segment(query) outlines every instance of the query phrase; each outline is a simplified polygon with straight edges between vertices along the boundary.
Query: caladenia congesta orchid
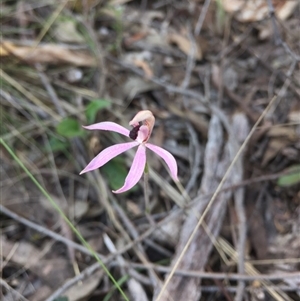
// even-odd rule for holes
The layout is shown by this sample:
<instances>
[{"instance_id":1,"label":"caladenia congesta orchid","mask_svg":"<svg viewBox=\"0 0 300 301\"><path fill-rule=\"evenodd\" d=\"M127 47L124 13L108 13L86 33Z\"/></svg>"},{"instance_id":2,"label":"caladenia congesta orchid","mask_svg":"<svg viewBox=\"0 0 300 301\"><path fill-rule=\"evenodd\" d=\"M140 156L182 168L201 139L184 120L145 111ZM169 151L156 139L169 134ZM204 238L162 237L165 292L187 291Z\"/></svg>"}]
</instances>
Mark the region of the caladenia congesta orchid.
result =
<instances>
[{"instance_id":1,"label":"caladenia congesta orchid","mask_svg":"<svg viewBox=\"0 0 300 301\"><path fill-rule=\"evenodd\" d=\"M146 165L146 150L149 149L154 152L164 160L168 167L171 175L174 181L178 181L177 174L177 170L178 170L176 161L172 154L160 147L152 144L148 142L154 126L155 119L151 111L147 110L142 110L135 115L135 117L128 123L133 127L131 131L116 123L112 122L102 122L90 125L91 126L84 126L85 129L92 130L103 130L116 132L121 134L134 140L133 142L122 143L113 145L103 150L82 170L80 174L94 170L99 168L118 155L138 145L138 148L127 176L124 185L113 193L122 193L129 190L138 183L142 176Z\"/></svg>"}]
</instances>

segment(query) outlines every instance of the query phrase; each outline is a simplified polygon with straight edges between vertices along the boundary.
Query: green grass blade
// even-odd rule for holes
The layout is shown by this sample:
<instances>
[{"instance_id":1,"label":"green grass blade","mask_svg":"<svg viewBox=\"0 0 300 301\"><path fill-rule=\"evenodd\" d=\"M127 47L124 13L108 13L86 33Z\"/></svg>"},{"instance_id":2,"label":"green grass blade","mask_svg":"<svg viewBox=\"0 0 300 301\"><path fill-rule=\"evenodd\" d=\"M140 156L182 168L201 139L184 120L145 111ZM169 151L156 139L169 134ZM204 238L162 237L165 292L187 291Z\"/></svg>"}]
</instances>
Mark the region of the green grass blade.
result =
<instances>
[{"instance_id":1,"label":"green grass blade","mask_svg":"<svg viewBox=\"0 0 300 301\"><path fill-rule=\"evenodd\" d=\"M91 253L109 277L122 296L123 296L124 300L129 301L128 297L125 294L121 288L119 284L114 278L105 265L101 260L96 253L92 248L86 241L81 234L74 226L72 223L64 213L61 209L51 197L48 193L27 168L23 163L15 154L13 151L2 138L0 138L0 142L5 148L13 158L29 177L42 193L49 201L54 208L56 209L79 239L82 243Z\"/></svg>"}]
</instances>

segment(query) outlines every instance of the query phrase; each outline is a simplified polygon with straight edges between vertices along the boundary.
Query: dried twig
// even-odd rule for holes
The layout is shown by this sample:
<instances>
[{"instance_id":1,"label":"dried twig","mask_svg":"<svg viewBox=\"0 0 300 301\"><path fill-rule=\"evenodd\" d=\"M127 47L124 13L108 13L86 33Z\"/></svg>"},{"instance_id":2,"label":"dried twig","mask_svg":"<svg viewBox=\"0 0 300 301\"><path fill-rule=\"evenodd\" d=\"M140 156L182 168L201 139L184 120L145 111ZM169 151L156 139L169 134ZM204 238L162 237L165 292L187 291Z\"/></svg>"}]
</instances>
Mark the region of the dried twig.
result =
<instances>
[{"instance_id":1,"label":"dried twig","mask_svg":"<svg viewBox=\"0 0 300 301\"><path fill-rule=\"evenodd\" d=\"M90 251L86 248L85 247L66 238L61 235L54 232L42 226L30 221L27 219L18 215L0 204L0 212L22 224L26 225L27 227L31 228L40 233L44 235L46 235L52 238L56 241L58 241L64 243L64 244L82 252L83 253L88 255L92 255ZM105 256L99 253L96 254L102 259L100 260L105 260L106 258Z\"/></svg>"},{"instance_id":2,"label":"dried twig","mask_svg":"<svg viewBox=\"0 0 300 301\"><path fill-rule=\"evenodd\" d=\"M142 286L139 282L132 278L128 280L127 285L130 292L133 298L133 300L140 301L148 300L147 296ZM105 233L104 234L104 241L107 247L111 253L115 253L117 250L115 246L109 236ZM124 258L120 255L117 256L117 261L118 261L123 274L125 274L124 266L125 262ZM132 268L128 268L128 270L132 270Z\"/></svg>"},{"instance_id":3,"label":"dried twig","mask_svg":"<svg viewBox=\"0 0 300 301\"><path fill-rule=\"evenodd\" d=\"M260 117L254 125L249 134L240 148L232 162L228 168L225 174L217 188L214 193L197 224L186 242L186 244L173 267L172 271L167 278L160 293L157 298L157 301L161 299L169 283L180 263L186 252L189 248L191 243L198 232L198 230L203 222L206 216L213 204L219 194L222 187L226 181L240 155L244 150L250 139L258 126L274 103L277 97L274 97L261 115Z\"/></svg>"},{"instance_id":4,"label":"dried twig","mask_svg":"<svg viewBox=\"0 0 300 301\"><path fill-rule=\"evenodd\" d=\"M238 234L239 232L237 247L238 257L238 270L239 274L244 274L245 270L245 266L244 261L245 253L246 233L247 235L246 226L246 215L244 205L244 188L240 188L234 191L234 196L236 213L238 218ZM248 122L245 115L241 113L233 115L232 127L232 131L229 133L231 141L232 139L234 144L236 142L240 145L244 141L247 136L249 132L249 127ZM232 176L233 183L239 183L243 177L243 161L244 153L240 157L240 158L235 167L235 170ZM235 301L242 301L244 296L245 282L241 280L238 282L237 293L236 291ZM233 149L233 155L238 150Z\"/></svg>"},{"instance_id":5,"label":"dried twig","mask_svg":"<svg viewBox=\"0 0 300 301\"><path fill-rule=\"evenodd\" d=\"M205 2L203 6L200 14L195 28L194 33L195 36L199 36L203 25L204 20L208 10L211 0L205 0Z\"/></svg>"},{"instance_id":6,"label":"dried twig","mask_svg":"<svg viewBox=\"0 0 300 301\"><path fill-rule=\"evenodd\" d=\"M138 239L139 235L136 229L120 206L115 201L114 203L114 207L118 213L125 226L134 239ZM143 264L147 265L149 262L146 254L141 244L137 242L137 246L135 247L134 248L137 254L137 255L142 262ZM156 288L162 286L160 285L161 281L158 276L154 271L150 269L149 271L149 275L152 281L153 287Z\"/></svg>"},{"instance_id":7,"label":"dried twig","mask_svg":"<svg viewBox=\"0 0 300 301\"><path fill-rule=\"evenodd\" d=\"M270 294L272 296L278 301L292 301L292 299L287 295L283 292L279 290L274 290L270 288L271 282L267 279L262 279L261 281L262 285L266 287L267 290ZM218 238L218 243L223 246L222 247L226 254L228 254L234 261L238 261L238 255L237 253L227 241L221 238ZM245 270L246 270L248 274L254 275L258 275L259 273L250 263L246 263L245 266ZM299 277L300 275L299 275L295 277ZM242 277L241 280L243 280Z\"/></svg>"},{"instance_id":8,"label":"dried twig","mask_svg":"<svg viewBox=\"0 0 300 301\"><path fill-rule=\"evenodd\" d=\"M61 105L56 93L51 84L48 78L44 72L42 67L41 64L37 63L36 62L35 66L38 72L40 78L51 99L57 110L60 116L65 117L65 112Z\"/></svg>"},{"instance_id":9,"label":"dried twig","mask_svg":"<svg viewBox=\"0 0 300 301\"><path fill-rule=\"evenodd\" d=\"M175 86L167 82L160 78L154 77L149 78L149 80L160 86L164 87L168 93L176 93L190 97L197 99L205 104L206 103L205 98L201 93ZM114 63L119 65L126 69L131 71L138 75L143 77L144 76L144 72L138 68L135 67L129 64L123 62L110 56L105 57Z\"/></svg>"},{"instance_id":10,"label":"dried twig","mask_svg":"<svg viewBox=\"0 0 300 301\"><path fill-rule=\"evenodd\" d=\"M13 299L13 300L28 301L29 301L28 299L23 296L19 292L15 290L8 284L7 283L4 279L0 278L0 286L1 286L7 290L11 295ZM8 298L7 299L8 301Z\"/></svg>"},{"instance_id":11,"label":"dried twig","mask_svg":"<svg viewBox=\"0 0 300 301\"><path fill-rule=\"evenodd\" d=\"M218 176L222 176L229 164L229 155L225 156L225 162L220 163L221 150L223 145L223 130L219 118L214 114L210 122L207 146L206 145L204 164L205 168L201 186L200 193L205 193L214 191L218 184ZM192 269L203 270L213 245L203 228L197 230L196 238L188 249L180 264L177 268L184 269ZM198 300L201 294L200 285L200 279L196 279L184 277L175 276L165 291L160 298L164 300ZM204 202L200 202L195 204L190 211L182 227L179 242L176 248L176 253L172 263L176 262L186 245L187 241L198 222L198 218L205 209L208 199ZM220 194L216 207L212 210L213 214L209 215L206 221L207 227L214 237L217 236L220 228L225 211L226 206L226 202L222 202L226 197Z\"/></svg>"},{"instance_id":12,"label":"dried twig","mask_svg":"<svg viewBox=\"0 0 300 301\"><path fill-rule=\"evenodd\" d=\"M266 0L267 2L268 7L270 16L271 17L273 30L274 30L275 42L277 45L281 45L290 56L296 61L300 61L300 56L296 54L292 50L287 44L285 41L283 41L280 35L279 30L277 25L276 20L275 10L273 5L272 0Z\"/></svg>"},{"instance_id":13,"label":"dried twig","mask_svg":"<svg viewBox=\"0 0 300 301\"><path fill-rule=\"evenodd\" d=\"M297 290L297 288L292 288L288 286L280 285L273 285L268 287L276 291L277 290L287 291L292 292ZM202 291L208 293L219 293L220 289L218 286L202 286ZM225 290L226 288L226 291L234 293L238 290L237 289L235 286L230 286L226 285ZM247 287L244 289L248 292L254 292L258 289L252 286ZM267 288L263 287L259 287L259 291L267 291Z\"/></svg>"},{"instance_id":14,"label":"dried twig","mask_svg":"<svg viewBox=\"0 0 300 301\"><path fill-rule=\"evenodd\" d=\"M99 80L98 89L98 93L99 97L103 97L105 92L105 87L107 72L106 65L104 57L104 50L101 44L98 40L98 38L91 24L93 23L92 21L88 20L80 20L83 25L84 25L90 36L95 44L95 53L97 61L98 72L100 73Z\"/></svg>"},{"instance_id":15,"label":"dried twig","mask_svg":"<svg viewBox=\"0 0 300 301\"><path fill-rule=\"evenodd\" d=\"M191 166L191 175L185 189L187 193L195 186L195 183L200 173L200 165L202 158L202 154L198 137L196 132L190 123L186 123L189 134L190 134L192 145L194 148L193 152L194 158L192 159Z\"/></svg>"},{"instance_id":16,"label":"dried twig","mask_svg":"<svg viewBox=\"0 0 300 301\"><path fill-rule=\"evenodd\" d=\"M191 43L190 52L188 56L187 55L186 69L185 76L183 81L181 85L182 88L186 89L189 85L191 77L191 75L195 65L195 55L197 50L197 46L195 40L190 31L189 32L189 38Z\"/></svg>"},{"instance_id":17,"label":"dried twig","mask_svg":"<svg viewBox=\"0 0 300 301\"><path fill-rule=\"evenodd\" d=\"M91 266L87 268L78 275L75 277L71 279L66 281L63 285L50 295L45 301L52 301L56 299L56 298L60 296L66 291L70 288L78 283L78 282L88 278L89 277L96 271L100 268L98 261Z\"/></svg>"},{"instance_id":18,"label":"dried twig","mask_svg":"<svg viewBox=\"0 0 300 301\"><path fill-rule=\"evenodd\" d=\"M0 77L1 77L16 89L26 97L33 102L36 106L41 108L45 112L48 114L57 121L61 120L60 119L58 115L35 96L25 89L23 86L10 76L1 69L0 70Z\"/></svg>"},{"instance_id":19,"label":"dried twig","mask_svg":"<svg viewBox=\"0 0 300 301\"><path fill-rule=\"evenodd\" d=\"M274 280L300 277L300 273L284 273L276 275L259 274L255 275L246 275L223 273L211 273L179 269L174 272L177 275L200 278L213 279L222 279L239 280L252 281L257 279L260 280ZM91 255L89 250L82 246L74 242L69 240L54 232L32 222L31 222L24 218L19 216L0 204L0 212L33 229L67 245L69 245L87 255ZM53 300L69 288L74 285L79 281L84 279L92 274L97 270L101 268L97 262L85 270L79 275L66 282L61 288L52 295L53 299L48 300ZM148 264L131 263L125 260L124 267L130 267L145 270L152 269L161 272L167 273L171 272L172 268L148 263ZM106 264L110 262L112 266L118 266L120 263L111 260L116 256L123 253L132 247L133 241L132 243L117 251L116 253L106 257L99 253L97 254L103 261ZM145 232L148 236L153 230L151 229ZM145 235L138 237L137 241L141 241ZM170 216L165 219L170 220ZM161 226L161 221L158 225L156 226ZM174 212L173 217L174 219Z\"/></svg>"},{"instance_id":20,"label":"dried twig","mask_svg":"<svg viewBox=\"0 0 300 301\"><path fill-rule=\"evenodd\" d=\"M292 279L296 279L300 277L300 272L285 273L277 274L255 274L249 275L234 273L219 273L207 272L195 270L177 269L175 272L176 275L187 277L191 277L203 279L217 279L236 280L234 281L241 280L245 281L264 280L270 280L268 281L281 280L287 278ZM172 270L172 268L153 264L147 265L142 264L138 263L134 263L126 262L125 266L130 266L139 269L143 270L147 270L150 268L155 270L159 272L168 273ZM115 261L111 266L119 265Z\"/></svg>"}]
</instances>

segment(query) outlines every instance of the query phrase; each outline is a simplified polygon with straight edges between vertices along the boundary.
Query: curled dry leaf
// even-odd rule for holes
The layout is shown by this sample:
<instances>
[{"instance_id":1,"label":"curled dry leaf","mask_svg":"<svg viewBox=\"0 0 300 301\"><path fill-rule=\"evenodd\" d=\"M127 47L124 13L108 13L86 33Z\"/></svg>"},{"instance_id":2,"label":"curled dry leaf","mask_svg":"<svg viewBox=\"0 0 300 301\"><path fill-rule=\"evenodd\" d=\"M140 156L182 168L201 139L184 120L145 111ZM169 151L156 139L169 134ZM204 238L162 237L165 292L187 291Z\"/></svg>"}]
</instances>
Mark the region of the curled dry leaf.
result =
<instances>
[{"instance_id":1,"label":"curled dry leaf","mask_svg":"<svg viewBox=\"0 0 300 301\"><path fill-rule=\"evenodd\" d=\"M143 215L142 214L141 208L134 202L133 202L129 200L129 201L126 202L127 209L129 213L133 215L134 217L139 216Z\"/></svg>"},{"instance_id":2,"label":"curled dry leaf","mask_svg":"<svg viewBox=\"0 0 300 301\"><path fill-rule=\"evenodd\" d=\"M43 285L37 289L36 290L34 294L30 296L30 300L33 301L39 301L46 300L47 297L52 294L53 289L46 285Z\"/></svg>"},{"instance_id":3,"label":"curled dry leaf","mask_svg":"<svg viewBox=\"0 0 300 301\"><path fill-rule=\"evenodd\" d=\"M82 300L88 297L97 287L100 281L104 274L102 270L97 272L83 281L83 282L77 284L77 285L73 286L64 293L64 296L67 297L68 301L77 301Z\"/></svg>"},{"instance_id":4,"label":"curled dry leaf","mask_svg":"<svg viewBox=\"0 0 300 301\"><path fill-rule=\"evenodd\" d=\"M7 239L0 235L0 244L2 247L2 252L1 256L5 258L9 258L11 262L13 262L19 266L24 267L39 276L43 281L47 285L55 289L59 287L67 278L72 277L73 272L70 264L68 260L62 257L56 256L56 258L46 259L43 252L39 249L31 244L24 241L20 241L15 248L15 243Z\"/></svg>"},{"instance_id":5,"label":"curled dry leaf","mask_svg":"<svg viewBox=\"0 0 300 301\"><path fill-rule=\"evenodd\" d=\"M146 32L139 32L137 33L132 35L128 37L124 38L124 43L126 47L129 47L136 42L141 40L145 38L146 37L148 33Z\"/></svg>"},{"instance_id":6,"label":"curled dry leaf","mask_svg":"<svg viewBox=\"0 0 300 301\"><path fill-rule=\"evenodd\" d=\"M300 138L296 131L294 127L282 127L276 126L278 127L272 127L268 132L268 136L271 137L281 137L288 140L290 142L295 142L299 140Z\"/></svg>"},{"instance_id":7,"label":"curled dry leaf","mask_svg":"<svg viewBox=\"0 0 300 301\"><path fill-rule=\"evenodd\" d=\"M177 45L178 48L188 56L190 56L192 52L192 41L190 40L186 37L182 35L175 33L173 33L169 35L168 38L169 43L173 43L173 44ZM202 52L199 46L195 42L195 47L196 47L194 55L195 59L200 60L202 59Z\"/></svg>"},{"instance_id":8,"label":"curled dry leaf","mask_svg":"<svg viewBox=\"0 0 300 301\"><path fill-rule=\"evenodd\" d=\"M136 280L132 278L128 280L127 285L129 290L132 297L132 301L148 301L147 295L146 294L141 284Z\"/></svg>"},{"instance_id":9,"label":"curled dry leaf","mask_svg":"<svg viewBox=\"0 0 300 301\"><path fill-rule=\"evenodd\" d=\"M245 0L221 0L222 4L225 11L229 13L233 13L236 19L241 22L251 22L260 21L269 16L269 11L268 4L266 0L253 0L249 1ZM284 20L288 18L292 13L296 7L299 2L296 0L285 1L281 0L272 0L276 14L279 19Z\"/></svg>"},{"instance_id":10,"label":"curled dry leaf","mask_svg":"<svg viewBox=\"0 0 300 301\"><path fill-rule=\"evenodd\" d=\"M123 86L123 92L124 96L131 100L132 99L137 95L141 93L144 93L155 89L159 86L157 84L147 81L139 77L129 77Z\"/></svg>"},{"instance_id":11,"label":"curled dry leaf","mask_svg":"<svg viewBox=\"0 0 300 301\"><path fill-rule=\"evenodd\" d=\"M168 242L169 245L174 246L177 244L179 239L180 233L178 230L181 226L182 222L182 217L178 217L177 219L173 219L168 222L164 224L153 232L152 237L160 243L165 244L163 243Z\"/></svg>"},{"instance_id":12,"label":"curled dry leaf","mask_svg":"<svg viewBox=\"0 0 300 301\"><path fill-rule=\"evenodd\" d=\"M268 145L268 147L264 154L262 162L262 166L266 166L270 161L286 147L289 143L288 139L284 139L283 137L276 137L271 139Z\"/></svg>"},{"instance_id":13,"label":"curled dry leaf","mask_svg":"<svg viewBox=\"0 0 300 301\"><path fill-rule=\"evenodd\" d=\"M290 112L288 116L289 121L292 122L299 123L300 119L300 110L294 110Z\"/></svg>"},{"instance_id":14,"label":"curled dry leaf","mask_svg":"<svg viewBox=\"0 0 300 301\"><path fill-rule=\"evenodd\" d=\"M151 68L147 62L143 60L138 60L138 59L134 61L134 64L138 67L142 69L143 69L146 78L149 79L152 77L153 77L153 72Z\"/></svg>"},{"instance_id":15,"label":"curled dry leaf","mask_svg":"<svg viewBox=\"0 0 300 301\"><path fill-rule=\"evenodd\" d=\"M290 145L296 142L300 139L299 135L296 130L295 127L284 127L286 126L281 127L277 126L278 127L273 127L269 130L267 134L270 139L269 143L264 155L263 159L262 166L265 166L280 153L283 154L285 148L285 152L287 152Z\"/></svg>"},{"instance_id":16,"label":"curled dry leaf","mask_svg":"<svg viewBox=\"0 0 300 301\"><path fill-rule=\"evenodd\" d=\"M54 34L58 41L64 42L67 43L76 43L81 44L85 42L85 40L83 37L78 31L76 27L76 23L72 20L63 20L59 22L58 21L56 27L54 30Z\"/></svg>"},{"instance_id":17,"label":"curled dry leaf","mask_svg":"<svg viewBox=\"0 0 300 301\"><path fill-rule=\"evenodd\" d=\"M88 52L84 51L74 51L64 46L55 44L40 44L35 47L33 46L28 46L18 45L9 41L2 41L0 44L0 57L5 56L14 56L23 61L30 63L35 63L58 64L62 63L71 64L77 66L95 66L96 62L95 58L91 56Z\"/></svg>"},{"instance_id":18,"label":"curled dry leaf","mask_svg":"<svg viewBox=\"0 0 300 301\"><path fill-rule=\"evenodd\" d=\"M147 79L151 79L149 78L153 77L153 73L150 63L152 59L152 54L148 51L144 51L140 52L132 52L123 56L123 59L125 63L133 64L134 65L139 68L140 68L144 71L146 80Z\"/></svg>"}]
</instances>

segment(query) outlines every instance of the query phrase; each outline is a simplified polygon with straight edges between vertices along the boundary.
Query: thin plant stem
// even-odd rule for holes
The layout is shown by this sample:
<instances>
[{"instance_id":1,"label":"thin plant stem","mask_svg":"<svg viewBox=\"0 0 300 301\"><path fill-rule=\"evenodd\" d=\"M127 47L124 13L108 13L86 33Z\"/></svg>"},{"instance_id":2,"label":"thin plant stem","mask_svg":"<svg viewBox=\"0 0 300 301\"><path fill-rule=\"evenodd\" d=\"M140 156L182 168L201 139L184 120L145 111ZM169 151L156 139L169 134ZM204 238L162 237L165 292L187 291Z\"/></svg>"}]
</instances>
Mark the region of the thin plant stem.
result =
<instances>
[{"instance_id":1,"label":"thin plant stem","mask_svg":"<svg viewBox=\"0 0 300 301\"><path fill-rule=\"evenodd\" d=\"M155 226L155 222L151 216L151 209L149 197L149 168L147 163L146 163L144 171L144 189L145 207L145 215L149 222L152 226Z\"/></svg>"},{"instance_id":2,"label":"thin plant stem","mask_svg":"<svg viewBox=\"0 0 300 301\"><path fill-rule=\"evenodd\" d=\"M144 171L144 189L145 207L145 211L148 215L149 214L151 210L150 206L149 197L149 171L148 164L146 163Z\"/></svg>"},{"instance_id":3,"label":"thin plant stem","mask_svg":"<svg viewBox=\"0 0 300 301\"><path fill-rule=\"evenodd\" d=\"M27 168L21 160L17 157L13 151L1 137L0 139L0 144L2 144L9 153L18 164L38 188L42 193L49 201L51 204L57 211L66 222L82 243L91 253L93 256L101 266L105 272L119 291L122 296L123 296L124 300L129 301L128 297L125 294L118 283L105 265L93 249L87 242L81 234L74 226L72 223L57 204L51 197L47 191L45 189L37 180Z\"/></svg>"},{"instance_id":4,"label":"thin plant stem","mask_svg":"<svg viewBox=\"0 0 300 301\"><path fill-rule=\"evenodd\" d=\"M168 275L156 299L156 301L162 300L162 297L165 291L180 263L187 251L190 246L193 239L198 231L199 227L203 224L204 219L209 211L221 190L231 171L236 162L248 143L254 132L255 132L257 127L269 111L272 106L277 98L277 96L274 96L269 103L252 128L250 132L239 149L227 170L207 205L200 218L197 224L190 235L184 247L173 266L171 271Z\"/></svg>"}]
</instances>

